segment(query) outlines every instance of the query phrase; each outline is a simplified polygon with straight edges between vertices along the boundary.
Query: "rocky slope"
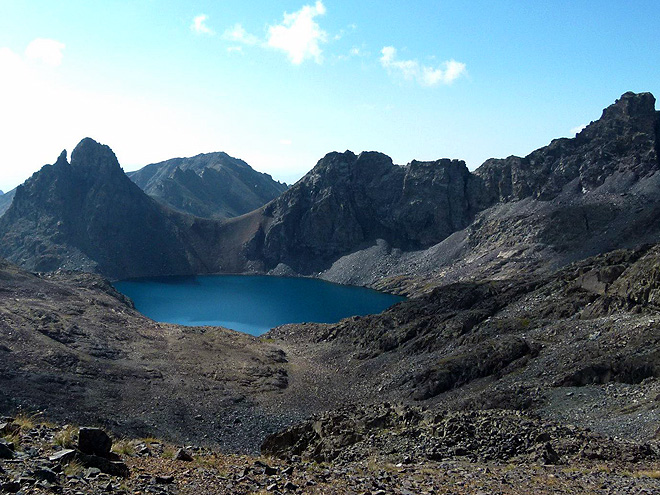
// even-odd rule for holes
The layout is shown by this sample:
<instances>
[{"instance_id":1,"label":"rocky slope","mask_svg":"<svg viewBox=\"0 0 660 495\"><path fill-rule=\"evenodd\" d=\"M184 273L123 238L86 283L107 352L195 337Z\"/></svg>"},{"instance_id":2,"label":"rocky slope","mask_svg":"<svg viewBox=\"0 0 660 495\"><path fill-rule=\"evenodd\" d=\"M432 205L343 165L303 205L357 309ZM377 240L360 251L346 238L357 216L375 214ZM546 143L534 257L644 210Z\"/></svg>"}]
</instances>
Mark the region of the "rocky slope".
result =
<instances>
[{"instance_id":1,"label":"rocky slope","mask_svg":"<svg viewBox=\"0 0 660 495\"><path fill-rule=\"evenodd\" d=\"M141 169L126 175L150 196L178 211L206 218L228 218L242 215L258 208L277 197L286 190L287 185L274 180L270 175L255 171L244 161L234 158L222 152L197 155L189 158L177 158L148 165Z\"/></svg>"},{"instance_id":2,"label":"rocky slope","mask_svg":"<svg viewBox=\"0 0 660 495\"><path fill-rule=\"evenodd\" d=\"M199 468L191 469L163 453L176 451L159 440L136 440L125 461L132 473L124 482L87 470L68 477L58 474L56 463L38 461L54 449L50 440L57 432L51 427L27 428L20 440L23 452L0 470L0 481L48 490L33 473L45 468L55 472L52 482L70 493L83 486L184 493L200 490L211 481L218 493L249 493L263 489L332 493L383 490L396 493L440 493L458 481L468 487L514 493L530 487L530 476L540 470L547 474L533 482L540 493L582 492L596 482L617 493L623 490L657 489L660 411L660 304L660 246L617 252L576 263L552 276L503 281L464 282L434 289L430 294L403 302L380 315L352 318L333 325L287 325L259 339L218 328L191 328L155 323L139 315L107 282L95 275L64 272L35 276L4 262L0 268L0 411L43 411L44 417L68 423L101 425L118 434L214 446L222 451L252 452L271 432L282 431L265 442L263 454L286 458L286 462L229 457L204 449L191 449ZM157 476L168 478L168 483L154 481Z\"/></svg>"},{"instance_id":3,"label":"rocky slope","mask_svg":"<svg viewBox=\"0 0 660 495\"><path fill-rule=\"evenodd\" d=\"M43 411L50 419L76 423L102 425L117 433L139 437L156 436L183 442L220 445L231 451L254 450L266 434L300 416L295 409L272 414L263 412L253 398L262 395L268 397L287 385L286 358L278 348L248 335L220 328L197 327L193 328L157 323L137 313L130 302L103 279L95 275L65 272L36 276L3 261L0 265L0 411Z\"/></svg>"},{"instance_id":4,"label":"rocky slope","mask_svg":"<svg viewBox=\"0 0 660 495\"><path fill-rule=\"evenodd\" d=\"M206 448L182 448L157 439L120 439L113 442L96 429L61 426L22 415L0 421L0 435L7 434L5 460L0 456L0 490L5 492L78 494L85 493L227 494L283 493L340 494L367 493L381 495L496 493L523 494L595 493L655 493L660 486L658 462L650 459L635 463L628 456L607 460L623 442L604 442L588 432L573 430L576 439L565 439L575 445L587 437L591 442L584 451L557 461L558 465L543 463L542 456L549 449L543 448L529 456L523 456L507 464L470 460L451 459L434 461L409 459L395 464L378 457L357 461L320 464L293 456L285 461L263 456L228 455ZM463 423L450 417L446 425L460 437L467 438L469 430L460 428ZM89 450L90 431L98 440L90 446L103 447L104 456L84 454L81 449ZM514 430L523 432L536 423L518 415L523 427ZM399 431L397 437L409 434L413 420ZM371 429L378 432L383 421L371 421ZM105 473L118 465L123 466L122 473ZM550 434L544 430L536 438L547 438ZM524 444L530 439L518 439ZM543 425L551 431L551 425Z\"/></svg>"},{"instance_id":5,"label":"rocky slope","mask_svg":"<svg viewBox=\"0 0 660 495\"><path fill-rule=\"evenodd\" d=\"M660 418L660 352L656 273L660 264L659 246L632 251L617 251L577 263L549 277L527 276L515 279L457 283L439 287L424 295L398 304L379 315L352 318L333 325L308 324L283 326L268 333L292 360L308 364L288 374L290 386L282 394L301 404L306 400L295 387L300 383L323 390L323 401L332 404L390 401L418 402L436 410L510 409L532 411L549 420L577 424L607 435L646 440L657 438Z\"/></svg>"}]
</instances>

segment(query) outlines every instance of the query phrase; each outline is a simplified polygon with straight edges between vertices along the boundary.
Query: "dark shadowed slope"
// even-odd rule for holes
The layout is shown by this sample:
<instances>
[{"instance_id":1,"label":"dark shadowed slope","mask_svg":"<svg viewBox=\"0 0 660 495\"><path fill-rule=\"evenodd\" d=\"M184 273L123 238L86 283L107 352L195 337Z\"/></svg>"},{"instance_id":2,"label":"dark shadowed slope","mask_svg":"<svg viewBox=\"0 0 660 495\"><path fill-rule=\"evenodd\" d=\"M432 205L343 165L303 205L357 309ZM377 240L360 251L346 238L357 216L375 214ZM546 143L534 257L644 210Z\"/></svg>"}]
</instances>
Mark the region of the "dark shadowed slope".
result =
<instances>
[{"instance_id":1,"label":"dark shadowed slope","mask_svg":"<svg viewBox=\"0 0 660 495\"><path fill-rule=\"evenodd\" d=\"M74 150L69 164L64 151L54 165L45 166L17 189L14 201L0 221L0 254L30 270L43 271L67 268L99 272L114 278L159 274L190 273L200 270L199 261L183 241L176 221L156 202L145 194L125 176L110 148L86 137Z\"/></svg>"},{"instance_id":2,"label":"dark shadowed slope","mask_svg":"<svg viewBox=\"0 0 660 495\"><path fill-rule=\"evenodd\" d=\"M203 154L188 158L177 158L148 165L142 169L126 174L149 195L178 211L206 218L228 218L242 215L258 208L280 195L287 188L286 184L273 180L270 175L255 171L244 161L234 158L222 152Z\"/></svg>"}]
</instances>

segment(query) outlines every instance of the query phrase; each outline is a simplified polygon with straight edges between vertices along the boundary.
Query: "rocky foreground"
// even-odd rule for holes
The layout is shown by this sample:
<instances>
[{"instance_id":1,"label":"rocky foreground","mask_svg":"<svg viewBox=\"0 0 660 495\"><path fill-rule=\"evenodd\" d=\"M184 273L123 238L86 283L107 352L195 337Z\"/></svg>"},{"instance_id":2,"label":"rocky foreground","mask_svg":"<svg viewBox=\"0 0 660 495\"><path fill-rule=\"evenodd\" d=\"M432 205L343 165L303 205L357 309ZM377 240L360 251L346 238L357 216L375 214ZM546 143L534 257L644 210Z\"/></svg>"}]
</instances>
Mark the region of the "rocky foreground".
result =
<instances>
[{"instance_id":1,"label":"rocky foreground","mask_svg":"<svg viewBox=\"0 0 660 495\"><path fill-rule=\"evenodd\" d=\"M384 443L406 439L410 449L398 451L388 461L387 452L350 449L351 456L340 455L330 463L312 459L328 449L316 447L299 455L279 450L279 458L268 456L225 455L209 449L175 446L154 438L111 440L101 429L54 425L26 415L0 420L0 493L49 493L76 494L99 493L132 494L258 494L275 493L344 494L440 494L617 493L652 494L660 491L660 457L656 446L641 446L603 438L584 430L541 423L530 417L519 416L506 418L502 413L480 415L452 414L418 429L423 412L414 409L383 406L363 411L355 417L365 420L359 433L370 431L362 441L373 444L384 440L379 436L391 437ZM412 433L435 439L436 444L450 450L437 450L435 460L420 455ZM508 448L504 448L501 439L475 435L471 427L496 428L496 436L508 436ZM321 432L330 425L340 426L344 419L327 415L309 428ZM277 446L285 448L282 435L270 437L263 447L268 454ZM393 421L400 421L401 430L386 432L382 427ZM427 435L442 423L444 430ZM501 429L501 420L509 425Z\"/></svg>"}]
</instances>

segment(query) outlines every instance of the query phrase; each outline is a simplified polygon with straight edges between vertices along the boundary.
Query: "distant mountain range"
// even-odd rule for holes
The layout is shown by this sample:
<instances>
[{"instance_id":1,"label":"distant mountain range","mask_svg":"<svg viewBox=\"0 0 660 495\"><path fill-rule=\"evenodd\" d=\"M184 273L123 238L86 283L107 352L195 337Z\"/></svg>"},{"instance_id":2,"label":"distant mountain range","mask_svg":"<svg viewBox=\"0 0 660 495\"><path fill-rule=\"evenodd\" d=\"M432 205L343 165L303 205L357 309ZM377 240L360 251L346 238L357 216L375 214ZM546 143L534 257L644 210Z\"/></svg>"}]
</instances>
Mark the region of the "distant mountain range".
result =
<instances>
[{"instance_id":1,"label":"distant mountain range","mask_svg":"<svg viewBox=\"0 0 660 495\"><path fill-rule=\"evenodd\" d=\"M196 155L190 158L177 158L148 165L141 169L127 174L142 190L152 197L178 211L206 218L228 218L242 215L260 207L278 196L287 189L287 185L273 180L270 175L257 172L243 161L221 152Z\"/></svg>"},{"instance_id":2,"label":"distant mountain range","mask_svg":"<svg viewBox=\"0 0 660 495\"><path fill-rule=\"evenodd\" d=\"M573 139L559 139L523 158L490 159L472 174L462 161L445 159L397 166L387 156L376 152L327 154L309 173L289 189L222 152L152 164L130 175L135 183L170 207L157 203L127 179L109 148L85 138L73 152L70 165L63 154L54 165L45 167L16 190L15 201L0 220L1 255L31 270L77 269L92 270L112 278L143 275L221 272L256 272L313 275L341 282L371 285L410 292L434 285L437 280L458 280L478 276L501 277L520 269L543 272L590 255L660 239L660 185L658 151L660 119L651 93L626 93ZM283 194L248 214L228 219L218 218L237 214L279 192ZM215 197L208 192L226 182L226 194Z\"/></svg>"}]
</instances>

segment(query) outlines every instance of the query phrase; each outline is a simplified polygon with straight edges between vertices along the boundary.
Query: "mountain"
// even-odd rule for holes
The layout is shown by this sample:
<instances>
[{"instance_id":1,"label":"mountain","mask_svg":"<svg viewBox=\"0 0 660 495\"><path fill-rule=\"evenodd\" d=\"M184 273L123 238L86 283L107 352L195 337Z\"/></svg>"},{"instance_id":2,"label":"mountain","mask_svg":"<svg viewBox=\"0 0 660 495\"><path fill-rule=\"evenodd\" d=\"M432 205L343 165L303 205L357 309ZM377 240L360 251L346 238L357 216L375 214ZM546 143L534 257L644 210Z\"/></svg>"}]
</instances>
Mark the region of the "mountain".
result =
<instances>
[{"instance_id":1,"label":"mountain","mask_svg":"<svg viewBox=\"0 0 660 495\"><path fill-rule=\"evenodd\" d=\"M316 275L336 282L369 285L411 293L448 281L479 277L507 278L523 270L547 274L570 262L610 250L660 240L660 181L658 155L660 119L651 93L626 93L573 139L559 139L523 158L489 159L472 174L461 161L448 159L397 166L383 153L329 153L309 173L278 198L258 210L232 221L232 230L240 233L240 241L234 242L234 265L281 274Z\"/></svg>"},{"instance_id":2,"label":"mountain","mask_svg":"<svg viewBox=\"0 0 660 495\"><path fill-rule=\"evenodd\" d=\"M411 296L380 314L349 318L334 324L281 325L259 339L215 327L192 328L156 323L142 316L99 275L62 270L33 274L0 260L0 411L40 410L61 421L91 422L123 434L166 438L249 453L262 443L263 453L288 459L283 477L262 484L272 491L285 486L284 477L313 461L318 484L358 466L359 480L374 480L352 492L381 490L380 479L405 479L408 493L418 472L474 471L475 463L496 485L478 486L488 491L511 491L507 473L517 472L513 483L526 487L517 465L533 461L544 474L548 464L566 463L554 472L574 476L565 464L592 472L600 485L617 492L623 468L651 478L660 457L657 402L660 395L660 164L658 157L660 118L653 95L626 93L575 138L557 140L525 157L490 160L472 174L461 161L412 162L402 168L380 153L330 153L285 193L251 213L220 221L176 212L153 200L126 177L109 148L86 138L75 148L69 164L64 153L17 189L13 204L0 220L0 250L15 261L36 271L70 267L97 271L111 277L166 273L255 272L302 274L383 288ZM259 463L230 477L215 461L229 492L240 482L247 492L259 489L252 481L269 467ZM543 476L556 489L556 479Z\"/></svg>"},{"instance_id":3,"label":"mountain","mask_svg":"<svg viewBox=\"0 0 660 495\"><path fill-rule=\"evenodd\" d=\"M479 179L473 176L462 161L444 159L433 162L414 161L404 167L396 165L384 153L364 152L359 155L347 151L327 155L305 176L281 196L259 210L245 217L242 221L260 225L244 252L248 260L262 263L263 269L268 270L278 267L301 274L311 274L327 268L331 262L344 255L381 239L403 250L412 250L433 245L457 230L467 227L476 213L484 207Z\"/></svg>"},{"instance_id":4,"label":"mountain","mask_svg":"<svg viewBox=\"0 0 660 495\"><path fill-rule=\"evenodd\" d=\"M242 215L258 208L280 195L287 188L286 184L275 181L270 175L255 171L244 161L234 158L222 152L203 154L188 158L177 158L148 165L142 169L126 174L143 190L152 197L178 211L206 218L228 218Z\"/></svg>"},{"instance_id":5,"label":"mountain","mask_svg":"<svg viewBox=\"0 0 660 495\"><path fill-rule=\"evenodd\" d=\"M98 272L113 278L122 278L159 274L193 273L203 269L198 258L181 232L181 219L149 197L125 175L110 148L87 138L81 141L72 152L70 164L64 151L54 164L45 166L17 189L12 204L0 220L0 254L33 271L46 271L67 268Z\"/></svg>"},{"instance_id":6,"label":"mountain","mask_svg":"<svg viewBox=\"0 0 660 495\"><path fill-rule=\"evenodd\" d=\"M376 242L337 259L321 276L330 280L395 288L399 286L409 291L432 287L440 283L476 278L507 278L519 273L550 273L559 267L586 257L620 248L630 248L643 243L653 243L660 240L660 180L658 155L660 118L655 108L655 98L649 93L626 93L573 139L559 139L523 158L512 157L502 160L488 160L472 174L471 179L480 185L472 191L477 191L480 204L488 206L477 213L469 225L426 249L404 252L394 249L399 246Z\"/></svg>"},{"instance_id":7,"label":"mountain","mask_svg":"<svg viewBox=\"0 0 660 495\"><path fill-rule=\"evenodd\" d=\"M148 197L124 175L111 151L84 139L79 148L99 148L91 153L73 153L71 165L62 156L55 165L45 167L18 189L12 206L0 220L1 255L31 270L51 270L64 267L96 271L112 278L145 275L222 272L260 272L291 275L312 275L338 282L374 286L411 295L449 282L479 278L507 279L522 272L545 275L569 263L595 254L660 241L660 180L658 154L660 119L651 93L626 93L574 138L557 140L523 158L490 159L472 174L461 160L414 161L401 167L379 152L328 153L308 174L274 200L252 212L225 220L206 219L173 211ZM210 156L201 155L195 168L174 167L174 176L214 175L218 171L208 167ZM166 167L154 167L141 170L152 173L153 181Z\"/></svg>"}]
</instances>

